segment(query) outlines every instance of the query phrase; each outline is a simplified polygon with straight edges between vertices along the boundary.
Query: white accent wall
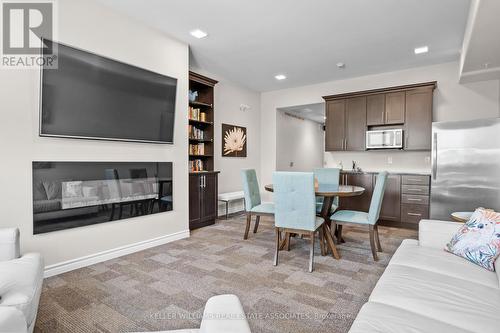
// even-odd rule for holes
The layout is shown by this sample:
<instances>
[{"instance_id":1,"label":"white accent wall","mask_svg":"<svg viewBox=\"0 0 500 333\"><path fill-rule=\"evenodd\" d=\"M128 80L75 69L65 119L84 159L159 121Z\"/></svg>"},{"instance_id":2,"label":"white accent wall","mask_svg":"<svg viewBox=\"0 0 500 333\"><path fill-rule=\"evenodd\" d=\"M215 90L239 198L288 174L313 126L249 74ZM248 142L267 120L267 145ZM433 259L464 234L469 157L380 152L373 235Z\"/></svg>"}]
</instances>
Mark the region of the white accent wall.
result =
<instances>
[{"instance_id":1,"label":"white accent wall","mask_svg":"<svg viewBox=\"0 0 500 333\"><path fill-rule=\"evenodd\" d=\"M279 171L310 171L314 169L323 167L324 151L324 134L323 125L307 119L302 119L288 115L283 111L277 111L276 134L276 169Z\"/></svg>"},{"instance_id":2,"label":"white accent wall","mask_svg":"<svg viewBox=\"0 0 500 333\"><path fill-rule=\"evenodd\" d=\"M1 149L0 180L0 227L19 227L21 232L21 246L24 253L32 251L41 252L47 265L52 266L84 257L88 258L104 252L109 260L109 250L118 249L124 254L124 248L133 244L138 248L144 248L149 242L154 245L188 235L188 187L187 136L188 46L134 21L92 1L58 0L58 40L64 43L178 79L174 145L168 145L38 137L38 101L40 86L38 70L2 70L0 74L0 145ZM173 211L164 213L37 235L33 235L32 208L32 176L31 163L35 160L63 161L173 161Z\"/></svg>"},{"instance_id":3,"label":"white accent wall","mask_svg":"<svg viewBox=\"0 0 500 333\"><path fill-rule=\"evenodd\" d=\"M437 88L434 96L433 121L443 121L462 120L495 117L499 117L499 81L495 80L464 84L459 84L459 62L452 62L442 64L372 75L305 86L262 93L261 100L261 131L262 135L261 174L261 183L271 183L273 171L277 169L277 108L324 102L321 96L364 90L430 81L437 81ZM364 169L387 168L387 155L374 155L382 153L333 153L327 152L324 159L328 166L335 165L342 159L345 168L350 168L351 159L357 160ZM391 169L396 170L431 169L426 152L395 152ZM270 194L263 191L264 198L269 199Z\"/></svg>"}]
</instances>

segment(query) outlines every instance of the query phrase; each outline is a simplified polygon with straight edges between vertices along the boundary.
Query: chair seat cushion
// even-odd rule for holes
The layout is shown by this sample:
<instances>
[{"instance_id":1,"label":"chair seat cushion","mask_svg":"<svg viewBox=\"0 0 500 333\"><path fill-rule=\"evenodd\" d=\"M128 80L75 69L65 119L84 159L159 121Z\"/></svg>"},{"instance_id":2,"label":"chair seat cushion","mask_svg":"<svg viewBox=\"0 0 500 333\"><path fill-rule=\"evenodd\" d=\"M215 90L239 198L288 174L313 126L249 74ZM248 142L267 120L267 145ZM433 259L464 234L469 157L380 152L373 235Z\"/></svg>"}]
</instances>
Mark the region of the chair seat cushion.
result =
<instances>
[{"instance_id":1,"label":"chair seat cushion","mask_svg":"<svg viewBox=\"0 0 500 333\"><path fill-rule=\"evenodd\" d=\"M437 273L456 278L463 279L472 283L479 284L494 288L499 288L499 282L495 273L489 271L477 265L475 265L457 256L447 252L443 249L439 249L421 246L417 240L408 239L403 241L401 245L394 254L389 265L400 265L412 267Z\"/></svg>"},{"instance_id":2,"label":"chair seat cushion","mask_svg":"<svg viewBox=\"0 0 500 333\"><path fill-rule=\"evenodd\" d=\"M330 218L332 221L339 222L361 224L370 224L368 218L368 213L356 211L346 210L336 211Z\"/></svg>"},{"instance_id":3,"label":"chair seat cushion","mask_svg":"<svg viewBox=\"0 0 500 333\"><path fill-rule=\"evenodd\" d=\"M254 207L249 211L253 213L274 214L275 210L274 204L272 203L262 203Z\"/></svg>"},{"instance_id":4,"label":"chair seat cushion","mask_svg":"<svg viewBox=\"0 0 500 333\"><path fill-rule=\"evenodd\" d=\"M471 332L453 325L408 311L404 309L373 302L368 302L363 306L350 329L349 333L394 333L407 332L430 333L438 332L461 333Z\"/></svg>"},{"instance_id":5,"label":"chair seat cushion","mask_svg":"<svg viewBox=\"0 0 500 333\"><path fill-rule=\"evenodd\" d=\"M322 217L318 217L317 215L315 222L315 230L319 228L324 222L324 219Z\"/></svg>"},{"instance_id":6,"label":"chair seat cushion","mask_svg":"<svg viewBox=\"0 0 500 333\"><path fill-rule=\"evenodd\" d=\"M496 333L500 324L500 318L498 314L498 306L500 302L500 289L487 287L478 283L430 271L404 265L390 264L386 269L370 296L369 301L404 309L410 312L452 325L471 332Z\"/></svg>"}]
</instances>

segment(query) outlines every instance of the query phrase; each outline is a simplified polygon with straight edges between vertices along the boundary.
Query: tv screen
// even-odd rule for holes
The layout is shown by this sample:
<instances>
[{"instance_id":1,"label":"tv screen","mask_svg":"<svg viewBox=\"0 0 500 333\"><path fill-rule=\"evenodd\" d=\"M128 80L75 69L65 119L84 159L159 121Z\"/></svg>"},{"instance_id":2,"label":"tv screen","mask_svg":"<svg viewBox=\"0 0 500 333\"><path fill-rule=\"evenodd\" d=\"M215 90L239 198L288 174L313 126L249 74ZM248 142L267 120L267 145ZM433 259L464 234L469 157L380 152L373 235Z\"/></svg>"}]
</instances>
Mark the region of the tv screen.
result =
<instances>
[{"instance_id":1,"label":"tv screen","mask_svg":"<svg viewBox=\"0 0 500 333\"><path fill-rule=\"evenodd\" d=\"M62 137L162 143L173 143L174 122L177 79L146 70L58 43L44 40L49 49L57 45L58 69L42 68L41 93L40 135Z\"/></svg>"}]
</instances>

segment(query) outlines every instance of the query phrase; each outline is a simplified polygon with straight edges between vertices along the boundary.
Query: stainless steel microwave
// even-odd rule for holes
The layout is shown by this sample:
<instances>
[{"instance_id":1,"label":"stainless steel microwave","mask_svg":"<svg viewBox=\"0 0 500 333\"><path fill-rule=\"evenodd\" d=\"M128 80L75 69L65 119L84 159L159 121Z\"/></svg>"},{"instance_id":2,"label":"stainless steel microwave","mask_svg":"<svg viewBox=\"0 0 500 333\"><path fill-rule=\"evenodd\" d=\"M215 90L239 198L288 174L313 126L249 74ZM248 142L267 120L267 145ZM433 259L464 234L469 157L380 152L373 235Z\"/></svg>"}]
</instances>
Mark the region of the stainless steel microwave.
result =
<instances>
[{"instance_id":1,"label":"stainless steel microwave","mask_svg":"<svg viewBox=\"0 0 500 333\"><path fill-rule=\"evenodd\" d=\"M403 148L403 129L388 129L386 130L370 130L366 132L366 149L399 149Z\"/></svg>"}]
</instances>

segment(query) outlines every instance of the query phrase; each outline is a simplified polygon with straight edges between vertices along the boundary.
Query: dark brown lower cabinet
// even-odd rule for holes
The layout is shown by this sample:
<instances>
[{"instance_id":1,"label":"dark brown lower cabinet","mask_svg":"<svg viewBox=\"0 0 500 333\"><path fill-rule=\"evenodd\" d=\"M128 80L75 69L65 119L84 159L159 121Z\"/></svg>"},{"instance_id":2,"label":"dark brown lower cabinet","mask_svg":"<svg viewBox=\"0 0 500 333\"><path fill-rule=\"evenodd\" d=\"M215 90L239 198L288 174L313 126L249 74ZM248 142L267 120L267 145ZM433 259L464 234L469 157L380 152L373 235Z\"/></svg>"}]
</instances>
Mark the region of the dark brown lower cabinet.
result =
<instances>
[{"instance_id":1,"label":"dark brown lower cabinet","mask_svg":"<svg viewBox=\"0 0 500 333\"><path fill-rule=\"evenodd\" d=\"M204 172L202 173L193 173L189 175L189 226L190 230L214 224L217 216L218 175L218 172Z\"/></svg>"},{"instance_id":2,"label":"dark brown lower cabinet","mask_svg":"<svg viewBox=\"0 0 500 333\"><path fill-rule=\"evenodd\" d=\"M373 187L373 175L368 173L353 173L351 174L343 174L344 177L341 177L342 183L345 185L353 185L360 186L365 188L365 192L361 196L340 198L340 209L347 210L354 210L368 212L371 200L372 193Z\"/></svg>"},{"instance_id":3,"label":"dark brown lower cabinet","mask_svg":"<svg viewBox=\"0 0 500 333\"><path fill-rule=\"evenodd\" d=\"M399 175L390 174L387 179L385 191L379 218L383 220L399 222L401 216L400 212L401 198L401 176ZM374 185L376 182L376 174L374 174Z\"/></svg>"}]
</instances>

